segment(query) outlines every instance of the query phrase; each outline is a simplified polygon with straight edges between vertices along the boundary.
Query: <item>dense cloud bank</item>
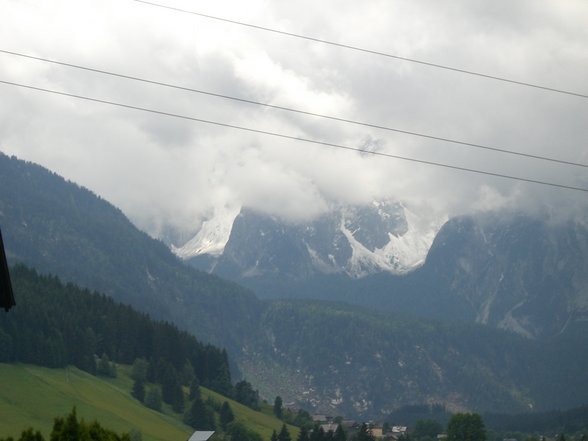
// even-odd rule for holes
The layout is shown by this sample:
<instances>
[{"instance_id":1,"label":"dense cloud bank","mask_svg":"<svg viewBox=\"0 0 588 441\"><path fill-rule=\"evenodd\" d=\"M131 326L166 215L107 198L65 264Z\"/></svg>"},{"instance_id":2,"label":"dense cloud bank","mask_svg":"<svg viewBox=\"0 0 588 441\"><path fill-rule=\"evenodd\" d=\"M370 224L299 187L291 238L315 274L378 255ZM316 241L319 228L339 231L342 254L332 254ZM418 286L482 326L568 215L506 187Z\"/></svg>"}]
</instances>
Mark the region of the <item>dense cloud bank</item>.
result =
<instances>
[{"instance_id":1,"label":"dense cloud bank","mask_svg":"<svg viewBox=\"0 0 588 441\"><path fill-rule=\"evenodd\" d=\"M243 98L406 130L588 164L586 112L588 100L305 41L128 1L64 0L49 3L39 1L8 1L0 17L0 40L4 49ZM336 204L361 204L376 199L401 199L424 217L442 218L456 214L501 207L544 211L566 217L585 212L586 193L552 188L272 137L1 85L0 150L39 163L87 187L121 207L137 225L158 236L170 230L190 236L216 210L245 206L295 221L313 218ZM416 1L323 2L225 1L200 3L164 0L164 4L402 56L587 94L588 56L584 46L588 38L588 5L583 1L551 2L520 1L515 4L496 4L483 1L434 2ZM587 169L474 149L357 125L352 125L91 73L0 53L0 79L231 124L385 153L532 179L588 188Z\"/></svg>"}]
</instances>

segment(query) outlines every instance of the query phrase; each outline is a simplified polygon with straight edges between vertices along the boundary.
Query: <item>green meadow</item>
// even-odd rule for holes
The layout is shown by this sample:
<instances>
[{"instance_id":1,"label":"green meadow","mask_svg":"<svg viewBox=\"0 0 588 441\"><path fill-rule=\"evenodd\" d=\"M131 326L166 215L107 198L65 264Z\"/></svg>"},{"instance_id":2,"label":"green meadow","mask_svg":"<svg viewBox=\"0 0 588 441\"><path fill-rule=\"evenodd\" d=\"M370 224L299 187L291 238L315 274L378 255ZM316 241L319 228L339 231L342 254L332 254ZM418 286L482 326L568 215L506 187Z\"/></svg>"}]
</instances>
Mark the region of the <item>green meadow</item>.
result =
<instances>
[{"instance_id":1,"label":"green meadow","mask_svg":"<svg viewBox=\"0 0 588 441\"><path fill-rule=\"evenodd\" d=\"M28 365L0 364L0 436L18 436L23 429L30 427L41 431L47 438L51 430L54 417L67 415L75 405L79 417L89 421L97 420L105 427L118 432L140 431L144 441L159 441L186 440L191 433L190 428L173 417L150 410L131 397L126 386L128 382L121 379L110 381L91 375L75 368L51 369Z\"/></svg>"},{"instance_id":2,"label":"green meadow","mask_svg":"<svg viewBox=\"0 0 588 441\"><path fill-rule=\"evenodd\" d=\"M202 388L202 396L205 401L209 397L218 402L228 401L235 416L236 421L243 422L249 429L254 431L261 435L264 440L270 440L272 432L274 429L278 434L283 424L283 422L273 416L272 407L268 405L262 405L262 412L255 411L237 402L230 400L215 392ZM299 430L297 427L288 425L288 430L293 440L297 438Z\"/></svg>"},{"instance_id":3,"label":"green meadow","mask_svg":"<svg viewBox=\"0 0 588 441\"><path fill-rule=\"evenodd\" d=\"M163 413L153 411L144 406L130 395L132 382L128 375L129 367L119 366L117 379L109 379L93 376L76 368L52 369L30 365L0 363L0 438L11 436L18 437L23 430L29 427L39 430L48 439L55 416L66 416L75 405L78 417L90 421L97 420L104 427L120 433L135 430L140 432L144 441L184 441L192 434L192 429L181 422L182 415L175 414L166 406ZM201 388L202 395L205 400L209 397L218 402L228 401L237 420L262 436L264 440L269 440L273 430L279 431L283 423L271 415L271 406L265 406L262 412L257 412L205 388ZM295 439L298 432L297 428L289 426L290 435Z\"/></svg>"}]
</instances>

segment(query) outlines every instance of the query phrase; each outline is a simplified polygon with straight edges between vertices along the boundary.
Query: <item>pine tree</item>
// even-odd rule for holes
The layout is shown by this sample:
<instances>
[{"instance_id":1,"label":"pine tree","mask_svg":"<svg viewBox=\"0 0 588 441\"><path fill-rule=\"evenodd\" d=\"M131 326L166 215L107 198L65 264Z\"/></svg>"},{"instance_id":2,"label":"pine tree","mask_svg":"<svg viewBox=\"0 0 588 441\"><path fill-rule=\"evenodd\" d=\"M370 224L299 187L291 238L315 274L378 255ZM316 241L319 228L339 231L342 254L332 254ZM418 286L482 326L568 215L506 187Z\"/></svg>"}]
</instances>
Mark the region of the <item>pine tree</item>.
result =
<instances>
[{"instance_id":1,"label":"pine tree","mask_svg":"<svg viewBox=\"0 0 588 441\"><path fill-rule=\"evenodd\" d=\"M183 422L197 430L214 430L215 428L214 415L212 410L208 409L201 398L197 398L191 403L184 416Z\"/></svg>"},{"instance_id":2,"label":"pine tree","mask_svg":"<svg viewBox=\"0 0 588 441\"><path fill-rule=\"evenodd\" d=\"M34 432L32 428L29 428L21 433L21 438L17 441L44 441L44 439L42 435L39 431L35 431Z\"/></svg>"},{"instance_id":3,"label":"pine tree","mask_svg":"<svg viewBox=\"0 0 588 441\"><path fill-rule=\"evenodd\" d=\"M307 428L303 426L300 430L297 439L297 441L310 441L308 430Z\"/></svg>"},{"instance_id":4,"label":"pine tree","mask_svg":"<svg viewBox=\"0 0 588 441\"><path fill-rule=\"evenodd\" d=\"M145 402L145 387L144 382L139 380L135 380L132 388L131 395L135 398L141 402Z\"/></svg>"},{"instance_id":5,"label":"pine tree","mask_svg":"<svg viewBox=\"0 0 588 441\"><path fill-rule=\"evenodd\" d=\"M286 426L286 424L283 424L281 429L278 435L278 441L291 441L291 437L288 430Z\"/></svg>"},{"instance_id":6,"label":"pine tree","mask_svg":"<svg viewBox=\"0 0 588 441\"><path fill-rule=\"evenodd\" d=\"M273 411L274 415L279 419L282 419L282 399L280 396L276 396L275 401L274 399Z\"/></svg>"},{"instance_id":7,"label":"pine tree","mask_svg":"<svg viewBox=\"0 0 588 441\"><path fill-rule=\"evenodd\" d=\"M137 358L134 362L132 367L131 378L136 381L139 381L143 383L147 381L147 373L149 369L149 363L143 358Z\"/></svg>"},{"instance_id":8,"label":"pine tree","mask_svg":"<svg viewBox=\"0 0 588 441\"><path fill-rule=\"evenodd\" d=\"M197 398L200 398L199 383L198 378L194 377L190 385L189 398L189 400L193 400Z\"/></svg>"},{"instance_id":9,"label":"pine tree","mask_svg":"<svg viewBox=\"0 0 588 441\"><path fill-rule=\"evenodd\" d=\"M152 386L147 390L144 403L147 407L157 411L161 411L162 405L162 400L161 391L158 386Z\"/></svg>"},{"instance_id":10,"label":"pine tree","mask_svg":"<svg viewBox=\"0 0 588 441\"><path fill-rule=\"evenodd\" d=\"M224 401L220 409L219 415L220 417L220 424L223 429L226 429L227 425L233 421L235 420L234 415L230 406L228 402Z\"/></svg>"},{"instance_id":11,"label":"pine tree","mask_svg":"<svg viewBox=\"0 0 588 441\"><path fill-rule=\"evenodd\" d=\"M341 424L338 424L337 428L334 433L333 440L334 441L346 441L346 435L344 430Z\"/></svg>"},{"instance_id":12,"label":"pine tree","mask_svg":"<svg viewBox=\"0 0 588 441\"><path fill-rule=\"evenodd\" d=\"M325 433L323 428L317 423L314 426L312 433L310 435L310 441L325 441Z\"/></svg>"},{"instance_id":13,"label":"pine tree","mask_svg":"<svg viewBox=\"0 0 588 441\"><path fill-rule=\"evenodd\" d=\"M50 441L79 441L81 438L81 434L80 425L77 419L77 412L75 406L66 418L55 418L53 429L50 435Z\"/></svg>"},{"instance_id":14,"label":"pine tree","mask_svg":"<svg viewBox=\"0 0 588 441\"><path fill-rule=\"evenodd\" d=\"M112 364L107 354L103 353L102 357L98 360L97 365L96 371L98 375L100 375L115 378L116 376L116 368L113 362Z\"/></svg>"},{"instance_id":15,"label":"pine tree","mask_svg":"<svg viewBox=\"0 0 588 441\"><path fill-rule=\"evenodd\" d=\"M186 361L183 367L179 376L181 384L187 386L191 385L191 384L195 377L195 372L193 367L189 360L186 360Z\"/></svg>"}]
</instances>

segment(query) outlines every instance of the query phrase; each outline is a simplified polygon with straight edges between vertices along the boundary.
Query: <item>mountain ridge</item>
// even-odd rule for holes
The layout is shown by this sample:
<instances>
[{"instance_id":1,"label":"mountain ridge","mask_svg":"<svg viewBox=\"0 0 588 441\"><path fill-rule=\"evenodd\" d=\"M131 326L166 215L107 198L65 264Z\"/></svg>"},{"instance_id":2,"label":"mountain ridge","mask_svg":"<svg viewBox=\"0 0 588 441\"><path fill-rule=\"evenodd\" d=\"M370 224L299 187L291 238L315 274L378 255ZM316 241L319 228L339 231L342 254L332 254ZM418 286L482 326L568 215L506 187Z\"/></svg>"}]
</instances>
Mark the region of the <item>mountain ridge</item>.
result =
<instances>
[{"instance_id":1,"label":"mountain ridge","mask_svg":"<svg viewBox=\"0 0 588 441\"><path fill-rule=\"evenodd\" d=\"M382 264L381 255L369 254L370 249L381 251L387 247L395 248L398 256L404 246L411 247L410 229L417 223L403 205L394 206L398 215L396 224L374 222L377 210L362 209L356 224L376 225L377 233L361 238L361 228L346 228L342 212L328 215L310 224L289 225L277 218L245 210L236 217L223 253L213 256L202 254L187 260L189 264L233 280L253 290L263 298L311 298L348 302L378 309L399 310L429 318L474 322L512 331L529 338L539 338L560 333L570 322L588 319L588 276L582 268L588 265L588 228L581 222L560 220L555 222L547 218L510 211L490 212L461 216L448 220L437 232L420 242L430 244L413 253L420 256L426 248L426 260L413 260L414 265L406 266L399 272L390 271L390 259ZM318 231L326 244L309 245L313 233ZM332 256L331 262L326 262L324 256ZM338 250L339 254L329 254L332 249Z\"/></svg>"},{"instance_id":2,"label":"mountain ridge","mask_svg":"<svg viewBox=\"0 0 588 441\"><path fill-rule=\"evenodd\" d=\"M287 266L293 266L303 272L302 277L314 274L345 274L353 278L361 278L367 275L383 271L398 275L407 273L422 265L429 248L443 221L425 223L401 203L390 201L375 201L367 205L333 207L329 212L307 222L288 222L276 217L245 207L235 216L236 210L217 209L214 216L205 222L195 237L181 247L171 246L173 253L202 269L234 278L244 278L261 276L265 273L278 272L292 276L297 275ZM289 248L288 262L276 262L283 250L271 250L272 246ZM244 252L248 248L253 248L253 252Z\"/></svg>"}]
</instances>

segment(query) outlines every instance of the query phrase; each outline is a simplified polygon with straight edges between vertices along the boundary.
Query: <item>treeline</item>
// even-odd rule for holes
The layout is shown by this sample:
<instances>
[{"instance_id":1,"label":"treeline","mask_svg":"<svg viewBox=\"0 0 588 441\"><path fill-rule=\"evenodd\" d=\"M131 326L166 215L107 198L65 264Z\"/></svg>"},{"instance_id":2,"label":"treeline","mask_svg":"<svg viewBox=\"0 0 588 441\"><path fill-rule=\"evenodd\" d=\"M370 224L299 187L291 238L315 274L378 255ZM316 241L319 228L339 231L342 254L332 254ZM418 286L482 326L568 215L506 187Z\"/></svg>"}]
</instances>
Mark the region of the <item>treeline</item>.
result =
<instances>
[{"instance_id":1,"label":"treeline","mask_svg":"<svg viewBox=\"0 0 588 441\"><path fill-rule=\"evenodd\" d=\"M82 419L78 419L75 407L66 417L55 417L53 427L50 436L50 441L133 441L141 439L141 435L137 432L129 434L127 433L119 434L103 427L96 421L88 423ZM17 441L45 441L45 439L39 431L30 428L22 431L21 436L15 440ZM0 438L0 441L15 441L11 436L7 438Z\"/></svg>"},{"instance_id":2,"label":"treeline","mask_svg":"<svg viewBox=\"0 0 588 441\"><path fill-rule=\"evenodd\" d=\"M172 370L182 372L188 365L192 367L195 376L202 385L226 395L233 394L226 351L199 341L193 336L166 322L157 322L125 305L118 304L107 296L90 292L70 284L64 285L57 277L38 275L35 271L20 265L10 269L17 305L0 320L0 362L22 362L55 368L72 365L94 374L110 360L122 364L131 364L138 359L146 359L153 368L151 380L160 383L165 380L164 376Z\"/></svg>"}]
</instances>

